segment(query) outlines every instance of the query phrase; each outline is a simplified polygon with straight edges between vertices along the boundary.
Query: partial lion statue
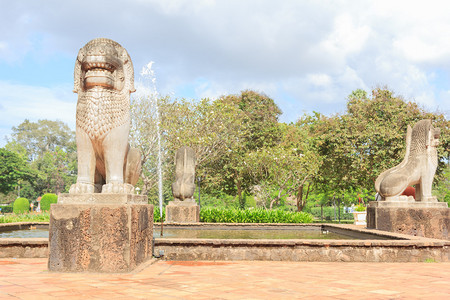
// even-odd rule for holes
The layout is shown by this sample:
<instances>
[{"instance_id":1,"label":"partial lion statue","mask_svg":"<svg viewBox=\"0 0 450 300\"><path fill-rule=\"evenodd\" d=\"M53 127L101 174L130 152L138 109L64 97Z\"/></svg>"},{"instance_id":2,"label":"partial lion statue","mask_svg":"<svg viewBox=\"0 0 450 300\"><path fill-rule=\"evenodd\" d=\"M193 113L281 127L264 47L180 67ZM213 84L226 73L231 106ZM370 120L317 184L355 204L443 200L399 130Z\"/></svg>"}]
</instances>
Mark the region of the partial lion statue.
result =
<instances>
[{"instance_id":1,"label":"partial lion statue","mask_svg":"<svg viewBox=\"0 0 450 300\"><path fill-rule=\"evenodd\" d=\"M420 120L412 129L408 125L406 140L406 153L402 162L398 165L380 174L375 183L375 190L382 196L382 200L393 201L409 201L413 199L401 199L407 196L400 196L407 187L415 184L416 190L416 201L429 202L433 202L438 201L431 194L432 188L432 184L438 163L438 157L436 148L439 143L440 129L432 126L431 120Z\"/></svg>"},{"instance_id":2,"label":"partial lion statue","mask_svg":"<svg viewBox=\"0 0 450 300\"><path fill-rule=\"evenodd\" d=\"M184 146L177 150L175 157L175 181L172 185L172 191L175 201L179 201L194 202L193 196L195 189L195 177L196 157L195 152L191 147Z\"/></svg>"},{"instance_id":3,"label":"partial lion statue","mask_svg":"<svg viewBox=\"0 0 450 300\"><path fill-rule=\"evenodd\" d=\"M74 79L74 92L78 94L76 118L76 134L78 165L78 175L77 182L71 186L69 193L132 193L141 171L141 155L139 150L130 147L128 143L128 137L130 129L130 93L134 92L134 73L131 58L125 49L115 41L103 38L97 38L89 42L80 50L75 64Z\"/></svg>"}]
</instances>

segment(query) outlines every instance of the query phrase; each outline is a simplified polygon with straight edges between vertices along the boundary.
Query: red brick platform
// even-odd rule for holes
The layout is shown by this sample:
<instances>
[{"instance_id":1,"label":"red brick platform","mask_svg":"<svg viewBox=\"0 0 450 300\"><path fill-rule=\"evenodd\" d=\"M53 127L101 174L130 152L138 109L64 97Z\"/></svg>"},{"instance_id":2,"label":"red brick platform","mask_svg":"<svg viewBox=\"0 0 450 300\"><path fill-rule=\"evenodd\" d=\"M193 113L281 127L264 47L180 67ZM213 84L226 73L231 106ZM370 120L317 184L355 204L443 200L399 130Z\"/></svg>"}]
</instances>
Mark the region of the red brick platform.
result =
<instances>
[{"instance_id":1,"label":"red brick platform","mask_svg":"<svg viewBox=\"0 0 450 300\"><path fill-rule=\"evenodd\" d=\"M450 299L450 263L345 263L303 262L266 262L262 261L224 262L189 262L155 261L147 262L130 274L52 273L47 271L47 259L35 258L31 259L0 259L0 299L156 299Z\"/></svg>"}]
</instances>

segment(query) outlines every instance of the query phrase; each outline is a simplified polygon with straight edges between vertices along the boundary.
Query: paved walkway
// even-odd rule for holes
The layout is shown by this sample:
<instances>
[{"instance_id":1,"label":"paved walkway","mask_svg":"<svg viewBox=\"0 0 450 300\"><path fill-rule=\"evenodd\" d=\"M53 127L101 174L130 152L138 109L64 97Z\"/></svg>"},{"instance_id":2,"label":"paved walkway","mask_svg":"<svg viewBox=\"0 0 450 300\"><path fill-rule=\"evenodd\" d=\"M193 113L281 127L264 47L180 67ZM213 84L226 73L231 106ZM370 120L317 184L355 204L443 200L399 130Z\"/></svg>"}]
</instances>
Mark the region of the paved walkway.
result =
<instances>
[{"instance_id":1,"label":"paved walkway","mask_svg":"<svg viewBox=\"0 0 450 300\"><path fill-rule=\"evenodd\" d=\"M131 274L91 274L53 273L47 272L47 259L0 259L0 299L137 299L450 299L450 263L343 263L279 262L175 262L157 261L149 262Z\"/></svg>"}]
</instances>

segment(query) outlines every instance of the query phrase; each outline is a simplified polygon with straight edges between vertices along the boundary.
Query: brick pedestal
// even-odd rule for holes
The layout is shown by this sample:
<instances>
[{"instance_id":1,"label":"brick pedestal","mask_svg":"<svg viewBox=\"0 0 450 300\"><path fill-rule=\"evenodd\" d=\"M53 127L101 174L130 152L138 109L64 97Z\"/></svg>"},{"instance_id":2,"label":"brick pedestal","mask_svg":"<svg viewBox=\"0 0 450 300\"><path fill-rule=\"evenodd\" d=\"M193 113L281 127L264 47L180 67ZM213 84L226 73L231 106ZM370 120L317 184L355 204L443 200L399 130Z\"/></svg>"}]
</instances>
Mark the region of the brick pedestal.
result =
<instances>
[{"instance_id":1,"label":"brick pedestal","mask_svg":"<svg viewBox=\"0 0 450 300\"><path fill-rule=\"evenodd\" d=\"M198 205L194 202L182 201L171 201L166 207L166 217L165 219L166 223L195 223L200 221L200 209Z\"/></svg>"},{"instance_id":2,"label":"brick pedestal","mask_svg":"<svg viewBox=\"0 0 450 300\"><path fill-rule=\"evenodd\" d=\"M450 208L447 207L447 203L441 202L397 202L380 201L378 202L370 202L367 211L367 228L406 234L431 238L444 239L449 239L450 221Z\"/></svg>"},{"instance_id":3,"label":"brick pedestal","mask_svg":"<svg viewBox=\"0 0 450 300\"><path fill-rule=\"evenodd\" d=\"M49 233L49 256L48 267L50 271L63 272L105 272L109 273L128 272L152 257L153 215L153 206L147 204L147 197L139 195L96 194L71 195L65 194L59 197L59 203L51 205Z\"/></svg>"}]
</instances>

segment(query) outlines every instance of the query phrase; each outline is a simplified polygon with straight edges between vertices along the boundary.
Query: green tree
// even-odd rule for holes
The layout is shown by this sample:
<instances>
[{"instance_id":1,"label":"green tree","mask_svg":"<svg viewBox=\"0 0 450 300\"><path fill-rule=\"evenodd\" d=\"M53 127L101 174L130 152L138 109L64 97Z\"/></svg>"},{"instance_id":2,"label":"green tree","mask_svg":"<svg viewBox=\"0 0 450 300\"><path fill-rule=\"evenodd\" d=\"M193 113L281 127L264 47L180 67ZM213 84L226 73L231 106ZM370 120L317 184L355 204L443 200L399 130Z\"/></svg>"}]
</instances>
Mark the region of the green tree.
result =
<instances>
[{"instance_id":1,"label":"green tree","mask_svg":"<svg viewBox=\"0 0 450 300\"><path fill-rule=\"evenodd\" d=\"M75 136L73 131L67 125L60 121L40 120L37 122L31 122L27 119L16 127L12 128L12 137L5 148L15 152L28 161L28 167L33 170L34 180L27 182L23 182L23 195L32 199L46 192L53 192L57 193L67 191L68 187L76 180L77 169Z\"/></svg>"},{"instance_id":2,"label":"green tree","mask_svg":"<svg viewBox=\"0 0 450 300\"><path fill-rule=\"evenodd\" d=\"M19 144L26 149L29 161L33 161L44 155L45 152L54 150L58 147L70 153L75 151L75 134L66 124L60 121L40 120L37 122L30 122L27 118L26 120L16 127L12 127L11 141Z\"/></svg>"},{"instance_id":3,"label":"green tree","mask_svg":"<svg viewBox=\"0 0 450 300\"><path fill-rule=\"evenodd\" d=\"M321 159L314 147L314 141L308 137L308 132L304 127L306 126L299 121L300 125L288 124L280 124L281 140L279 144L275 146L258 149L247 154L246 159L250 172L257 181L262 195L269 199L269 208L272 209L274 204L279 202L281 198L287 195L296 195L296 200L297 210L301 211L305 205L309 190L312 180L317 174L321 165ZM306 194L304 196L304 188L306 184L308 186Z\"/></svg>"},{"instance_id":4,"label":"green tree","mask_svg":"<svg viewBox=\"0 0 450 300\"><path fill-rule=\"evenodd\" d=\"M33 168L39 172L39 176L35 183L35 190L40 194L52 192L56 194L63 192L67 192L72 184L76 182L76 176L75 169L76 161L72 160L70 154L57 146L54 150L47 151L40 157L31 164Z\"/></svg>"},{"instance_id":5,"label":"green tree","mask_svg":"<svg viewBox=\"0 0 450 300\"><path fill-rule=\"evenodd\" d=\"M9 151L4 148L0 148L0 193L6 194L14 190L18 186L20 181L21 182L30 180L34 177L34 173L29 167L24 159L20 157L20 155L14 152Z\"/></svg>"},{"instance_id":6,"label":"green tree","mask_svg":"<svg viewBox=\"0 0 450 300\"><path fill-rule=\"evenodd\" d=\"M450 205L450 165L446 165L442 173L435 184L433 191L433 193L437 198L439 201L446 202Z\"/></svg>"},{"instance_id":7,"label":"green tree","mask_svg":"<svg viewBox=\"0 0 450 300\"><path fill-rule=\"evenodd\" d=\"M248 175L245 157L249 152L264 148L268 149L279 143L280 134L278 124L278 119L281 111L274 101L266 95L249 90L245 90L238 95L232 95L224 96L217 100L221 102L230 104L238 108L240 113L235 115L240 117L241 121L241 125L237 133L239 133L236 137L236 141L223 158L223 167L226 172L224 177L229 180L226 186L234 188L240 203L242 200L242 194L244 190L249 191L252 186L256 183L255 179Z\"/></svg>"}]
</instances>

